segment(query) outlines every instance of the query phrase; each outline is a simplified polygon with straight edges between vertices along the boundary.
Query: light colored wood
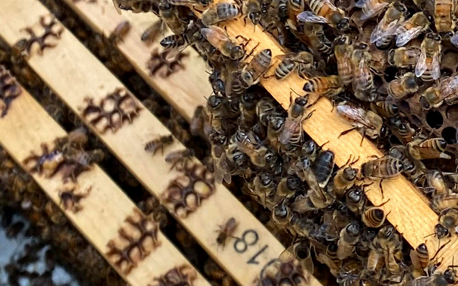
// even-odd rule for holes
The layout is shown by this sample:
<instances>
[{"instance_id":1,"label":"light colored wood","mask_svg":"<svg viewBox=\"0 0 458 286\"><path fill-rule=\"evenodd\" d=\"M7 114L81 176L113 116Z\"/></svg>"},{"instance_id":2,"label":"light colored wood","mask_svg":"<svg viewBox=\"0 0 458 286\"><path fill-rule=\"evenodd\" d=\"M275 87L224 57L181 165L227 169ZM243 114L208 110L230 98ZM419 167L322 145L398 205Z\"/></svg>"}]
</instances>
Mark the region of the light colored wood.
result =
<instances>
[{"instance_id":1,"label":"light colored wood","mask_svg":"<svg viewBox=\"0 0 458 286\"><path fill-rule=\"evenodd\" d=\"M216 189L216 193L202 203L199 209L184 219L175 216L188 230L212 257L241 285L251 285L258 276L263 266L273 259L277 259L284 248L264 226L224 187L220 185ZM122 85L90 52L86 50L70 32L65 30L54 48L45 50L42 56L33 53L27 61L35 71L73 111L79 114L84 105L84 98L89 96L98 102L108 94ZM176 171L169 171L170 166L164 162L164 155L170 151L184 148L181 144L176 142L162 154L152 156L144 151L145 143L162 135L171 134L153 115L144 108L132 124L126 124L113 134L111 131L101 134L91 127L104 143L150 192L159 197L166 189L170 181L177 177ZM49 12L36 0L24 0L19 3L0 3L0 17L3 21L5 28L0 30L0 34L10 46L23 36L21 29L36 22L39 16ZM259 240L242 253L237 253L234 247L235 239L230 239L225 248L217 245L216 240L218 227L230 218L234 217L239 223L234 236L241 237L246 230L254 230L259 236ZM318 281L311 277L311 284L319 285ZM256 255L256 262L248 263ZM174 89L170 89L169 93L174 94Z\"/></svg>"},{"instance_id":2,"label":"light colored wood","mask_svg":"<svg viewBox=\"0 0 458 286\"><path fill-rule=\"evenodd\" d=\"M191 55L182 61L188 70L181 70L164 79L159 76L151 76L146 64L150 57L151 51L158 48L162 51L162 47L159 43L162 38L170 34L171 32L158 36L153 44L149 46L140 40L142 33L153 23L160 19L152 13L144 14L135 14L125 11L120 16L116 11L111 1L97 1L97 3L92 3L85 1L64 0L92 29L108 37L110 34L121 21L128 20L133 26L122 42L118 42L118 48L126 57L134 67L138 74L158 92L189 122L193 115L196 105L205 104L205 97L208 97L212 91L211 86L208 80L207 68L203 60L194 49L188 48L184 51Z\"/></svg>"},{"instance_id":3,"label":"light colored wood","mask_svg":"<svg viewBox=\"0 0 458 286\"><path fill-rule=\"evenodd\" d=\"M107 245L108 241L118 237L118 230L123 223L127 216L131 215L136 207L116 184L95 164L90 171L82 173L77 179L80 189L93 188L87 197L81 200L82 210L76 213L64 209L57 191L63 187L62 179L59 174L49 179L36 173L32 174L33 178L51 199L60 207L75 226L106 259ZM13 102L8 114L0 120L0 143L13 158L25 169L22 163L25 158L29 156L31 151L40 152L40 143L50 143L58 137L64 137L66 133L46 112L32 97L27 91L23 90L22 94ZM127 282L136 286L145 286L154 282L153 278L158 277L176 266L191 265L186 259L168 240L160 231L157 238L162 244L152 252L127 275L120 273ZM199 273L198 279L194 282L198 285L210 285Z\"/></svg>"},{"instance_id":4,"label":"light colored wood","mask_svg":"<svg viewBox=\"0 0 458 286\"><path fill-rule=\"evenodd\" d=\"M378 182L367 188L367 196L374 205L378 205L390 199L383 207L386 213L390 212L388 219L404 237L413 248L425 242L427 236L434 232L434 227L438 222L438 216L432 211L426 198L403 176L383 181L384 199L382 197ZM360 161L353 166L357 167L374 156L382 157L384 155L368 139L360 146L361 136L356 130L338 138L342 132L351 128L349 124L332 111L332 103L327 99L322 99L310 109L315 109L312 117L304 122L304 129L308 135L320 145L328 142L324 149L329 149L335 153L335 161L338 166L343 166L351 156L354 158L360 156ZM285 53L273 37L258 27L255 33L251 23L244 26L243 21L231 21L226 26L228 34L234 39L238 34L252 40L246 49L250 51L259 43L255 52L268 48L272 50L272 58ZM266 79L261 79L261 84L286 110L290 107L290 95L296 96L292 90L304 95L303 86L307 82L295 73L280 82L273 77ZM441 267L445 267L451 264L453 255L458 248L458 241L455 237L443 250L440 256L444 258L444 262ZM428 249L435 252L438 246L438 240L431 236L427 240ZM312 103L317 99L316 95L310 94L309 99Z\"/></svg>"}]
</instances>

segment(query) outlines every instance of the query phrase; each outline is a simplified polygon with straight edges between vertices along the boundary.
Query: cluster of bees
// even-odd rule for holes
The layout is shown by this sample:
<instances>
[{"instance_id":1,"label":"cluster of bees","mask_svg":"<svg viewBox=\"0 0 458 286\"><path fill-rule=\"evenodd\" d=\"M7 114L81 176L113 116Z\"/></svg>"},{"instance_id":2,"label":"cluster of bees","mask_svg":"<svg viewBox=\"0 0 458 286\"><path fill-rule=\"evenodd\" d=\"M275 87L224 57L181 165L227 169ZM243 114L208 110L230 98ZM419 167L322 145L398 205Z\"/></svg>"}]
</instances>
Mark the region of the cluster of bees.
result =
<instances>
[{"instance_id":1,"label":"cluster of bees","mask_svg":"<svg viewBox=\"0 0 458 286\"><path fill-rule=\"evenodd\" d=\"M290 251L310 269L312 256L330 268L338 283L346 285L367 284L446 285L458 282L454 264L443 272L435 270L438 265L424 243L406 254L401 236L386 220L387 215L380 206L371 206L365 195L365 186L356 181L363 179L379 182L383 193L383 180L403 174L431 199L431 208L439 214L440 220L433 233L441 239L456 234L458 219L457 177L454 168L451 173L443 170L454 166L449 146L457 141L455 134L434 137L434 123L424 126L425 119L410 122L409 105L415 105L423 113L457 103L458 82L454 57L444 57L448 53L456 53L458 38L455 34L456 10L454 1L335 0L255 0L214 2L207 0L113 0L115 7L136 12L154 12L174 34L161 40L161 45L168 51L178 53L192 44L208 63L211 70L209 79L213 89L205 107L198 108L190 127L192 132L206 138L211 144L211 159L216 181L230 183L234 175L244 178L243 190L272 212L272 220L295 238ZM307 139L302 129L304 121L313 119L308 94L330 98L336 106L335 111L353 127L340 135L356 130L372 139L386 151L384 157L366 161L359 170L352 165L360 158L350 158L345 166L335 171L333 153ZM283 47L285 55L273 57L269 48L257 51L245 49L251 40L241 36L231 38L221 24L241 19L271 33ZM290 108L285 112L258 84L272 68L275 79L280 81L296 72L304 81L305 96L291 97ZM424 130L433 130L428 136Z\"/></svg>"}]
</instances>

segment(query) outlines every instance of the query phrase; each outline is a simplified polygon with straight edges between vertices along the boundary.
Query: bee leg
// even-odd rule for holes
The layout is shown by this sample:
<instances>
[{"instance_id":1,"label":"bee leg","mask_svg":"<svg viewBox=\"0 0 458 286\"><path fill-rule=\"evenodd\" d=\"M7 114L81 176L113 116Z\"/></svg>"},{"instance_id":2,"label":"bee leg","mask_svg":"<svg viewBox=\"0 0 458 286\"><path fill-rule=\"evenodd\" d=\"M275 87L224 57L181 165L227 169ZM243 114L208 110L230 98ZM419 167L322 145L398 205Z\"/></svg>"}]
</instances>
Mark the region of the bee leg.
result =
<instances>
[{"instance_id":1,"label":"bee leg","mask_svg":"<svg viewBox=\"0 0 458 286\"><path fill-rule=\"evenodd\" d=\"M390 199L389 197L387 200L379 205L375 206L374 204L374 207L380 207L384 205L391 200Z\"/></svg>"},{"instance_id":2,"label":"bee leg","mask_svg":"<svg viewBox=\"0 0 458 286\"><path fill-rule=\"evenodd\" d=\"M360 143L360 147L362 147L363 142L365 138L366 129L364 129L362 134L362 138Z\"/></svg>"},{"instance_id":3,"label":"bee leg","mask_svg":"<svg viewBox=\"0 0 458 286\"><path fill-rule=\"evenodd\" d=\"M379 187L381 191L382 197L382 199L384 199L383 184L382 186L384 179L381 179L379 183Z\"/></svg>"},{"instance_id":4,"label":"bee leg","mask_svg":"<svg viewBox=\"0 0 458 286\"><path fill-rule=\"evenodd\" d=\"M357 127L353 127L353 128L346 130L342 132L341 133L338 137L339 138L344 135L352 131L357 129Z\"/></svg>"},{"instance_id":5,"label":"bee leg","mask_svg":"<svg viewBox=\"0 0 458 286\"><path fill-rule=\"evenodd\" d=\"M306 106L306 108L309 108L317 103L323 98L325 98L323 96L319 96L315 101Z\"/></svg>"}]
</instances>

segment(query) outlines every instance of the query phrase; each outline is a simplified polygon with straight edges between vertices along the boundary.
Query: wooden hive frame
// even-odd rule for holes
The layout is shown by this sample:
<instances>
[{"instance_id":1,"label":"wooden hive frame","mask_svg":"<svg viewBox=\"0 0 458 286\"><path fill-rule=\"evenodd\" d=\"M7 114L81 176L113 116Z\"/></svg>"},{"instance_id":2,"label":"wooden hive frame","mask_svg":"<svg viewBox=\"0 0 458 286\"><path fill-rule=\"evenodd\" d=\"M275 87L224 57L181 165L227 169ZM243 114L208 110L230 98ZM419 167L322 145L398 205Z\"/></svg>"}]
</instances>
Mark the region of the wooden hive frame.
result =
<instances>
[{"instance_id":1,"label":"wooden hive frame","mask_svg":"<svg viewBox=\"0 0 458 286\"><path fill-rule=\"evenodd\" d=\"M367 188L367 196L375 206L390 199L383 207L385 213L390 213L387 218L398 230L413 248L426 241L429 250L434 253L439 245L435 237L424 238L434 232L434 227L438 222L438 215L432 211L427 198L419 191L402 175L394 179L387 180L383 182L384 199L378 184L374 184ZM64 0L72 9L94 29L103 32L107 37L115 26L123 20L129 20L132 25L132 30L118 46L120 50L134 66L139 74L154 88L157 84L156 79L149 75L145 65L149 49L140 39L141 34L157 17L151 13L139 14L123 11L122 15L118 15L110 3L88 3L83 1L75 2L68 0ZM359 162L354 167L358 167L372 156L384 156L373 143L366 140L360 146L361 136L356 131L339 138L342 132L352 127L332 111L332 103L327 99L323 99L313 106L314 112L312 119L305 122L304 128L308 135L320 145L329 142L326 147L335 153L337 166L341 167L346 163L349 157L360 157ZM239 35L252 40L246 48L250 52L258 42L260 44L253 53L268 48L272 50L272 58L285 53L273 37L259 27L255 31L250 22L246 26L241 20L228 22L225 26L229 35L233 38ZM278 82L275 78L261 79L261 84L286 110L289 106L291 90L301 91L305 82L297 74L293 74L286 79ZM204 97L206 89L198 93L188 92L184 101L192 104L185 106L181 105L181 98L170 93L161 91L161 95L172 105L177 108L182 116L189 119L198 105L205 105ZM439 253L439 259L443 259L442 269L452 264L454 250L458 251L458 239L453 237L450 243ZM203 65L198 65L190 74L194 80L197 76L200 82L209 77L204 69L198 70ZM185 78L182 72L171 76L172 81L176 78ZM310 101L316 100L316 95L310 94ZM157 47L159 43L154 43L153 48Z\"/></svg>"},{"instance_id":2,"label":"wooden hive frame","mask_svg":"<svg viewBox=\"0 0 458 286\"><path fill-rule=\"evenodd\" d=\"M98 165L93 165L90 171L85 172L79 176L77 184L64 183L59 173L51 179L37 173L32 173L33 178L49 197L56 203L75 226L86 238L106 259L116 269L113 258L109 257L109 241L119 237L118 231L125 226L127 218L134 216L142 212L135 205ZM24 170L28 171L28 167L23 164L24 159L33 151L39 154L41 144L51 144L57 138L67 136L66 132L57 124L26 90L22 88L22 92L13 102L6 116L0 119L0 143L13 158ZM130 285L141 286L146 286L154 283L154 279L166 273L176 267L187 266L192 270L193 266L186 259L159 230L157 234L158 245L127 274L121 271L118 272ZM64 190L66 186L75 187L81 190L86 190L90 188L90 193L80 201L82 209L77 212L67 209L61 201L59 190ZM195 285L211 285L194 269L196 276ZM33 114L33 117L25 116L25 114Z\"/></svg>"},{"instance_id":3,"label":"wooden hive frame","mask_svg":"<svg viewBox=\"0 0 458 286\"><path fill-rule=\"evenodd\" d=\"M54 91L92 130L144 186L151 193L159 198L167 190L168 184L182 174L174 170L169 172L170 166L164 162L164 154L157 154L152 157L146 155L144 148L145 143L162 135L170 135L169 131L135 99L135 104L140 108L139 115L133 119L132 124L124 123L117 132L99 130L81 114L87 103L85 99L90 97L96 104L118 88L128 91L123 86L67 29L63 29L53 48L46 48L40 56L34 48L27 60L32 68ZM188 230L212 257L241 285L251 285L266 264L277 258L284 248L264 226L239 203L224 186L216 186L216 192L203 202L201 207L187 217L183 217L171 212ZM22 29L28 27L39 28L37 22L41 15L49 15L49 11L36 0L26 0L19 3L9 2L0 4L0 10L9 12L0 12L0 16L8 27L0 31L0 36L11 46L26 35ZM222 249L215 243L216 235L215 230L230 217L235 217L239 224L234 235L240 237L236 242L242 243L245 234L254 236L256 241L242 251L235 245ZM167 151L180 150L185 148L180 144L175 142ZM15 138L6 138L5 146L14 145ZM166 89L171 93L177 89L169 83ZM311 285L319 284L312 276ZM129 281L131 274L123 276ZM5 147L9 153L11 148ZM248 267L239 267L246 264Z\"/></svg>"}]
</instances>

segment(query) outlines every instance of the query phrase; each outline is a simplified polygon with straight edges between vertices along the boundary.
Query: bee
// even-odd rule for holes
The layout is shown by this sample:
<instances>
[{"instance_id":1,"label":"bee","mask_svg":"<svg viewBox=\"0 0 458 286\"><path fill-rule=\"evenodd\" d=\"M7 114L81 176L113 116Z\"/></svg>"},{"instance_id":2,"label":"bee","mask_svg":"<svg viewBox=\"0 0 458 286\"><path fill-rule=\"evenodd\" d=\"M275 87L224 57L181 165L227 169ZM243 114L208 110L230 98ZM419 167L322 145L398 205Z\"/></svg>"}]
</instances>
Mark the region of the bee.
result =
<instances>
[{"instance_id":1,"label":"bee","mask_svg":"<svg viewBox=\"0 0 458 286\"><path fill-rule=\"evenodd\" d=\"M193 149L184 149L186 150L181 150L172 152L168 154L165 158L166 163L171 163L172 165L171 169L173 169L178 163L184 164L187 160L191 160L191 158L195 156L195 153Z\"/></svg>"},{"instance_id":2,"label":"bee","mask_svg":"<svg viewBox=\"0 0 458 286\"><path fill-rule=\"evenodd\" d=\"M244 2L242 7L243 15L247 15L244 18L244 22L246 25L246 18L249 18L253 25L255 25L259 24L262 18L262 9L260 1L256 0L249 0Z\"/></svg>"},{"instance_id":3,"label":"bee","mask_svg":"<svg viewBox=\"0 0 458 286\"><path fill-rule=\"evenodd\" d=\"M330 179L332 175L334 166L334 162L335 156L333 152L329 150L325 151L323 151L319 153L318 154L312 165L312 168L319 186L320 188L324 188L326 186Z\"/></svg>"},{"instance_id":4,"label":"bee","mask_svg":"<svg viewBox=\"0 0 458 286\"><path fill-rule=\"evenodd\" d=\"M121 9L124 10L128 10L134 12L132 13L152 12L157 13L157 1L155 0L112 0L115 8L118 13L121 14Z\"/></svg>"},{"instance_id":5,"label":"bee","mask_svg":"<svg viewBox=\"0 0 458 286\"><path fill-rule=\"evenodd\" d=\"M219 233L216 239L217 244L222 246L223 248L225 245L226 241L228 237L234 237L232 236L236 229L238 225L237 220L236 222L235 218L231 217L232 218L228 219L224 226L219 226L220 228L217 232Z\"/></svg>"},{"instance_id":6,"label":"bee","mask_svg":"<svg viewBox=\"0 0 458 286\"><path fill-rule=\"evenodd\" d=\"M268 198L271 198L275 193L278 184L275 180L274 176L268 172L263 172L260 174L258 174L248 186L249 189L254 196L257 197L259 202L265 207L272 209L276 206L268 204Z\"/></svg>"},{"instance_id":7,"label":"bee","mask_svg":"<svg viewBox=\"0 0 458 286\"><path fill-rule=\"evenodd\" d=\"M428 33L422 42L421 47L421 53L417 63L415 67L415 75L422 78L422 80L426 82L436 80L440 77L440 66L442 46L441 41L442 41L441 37L437 34L432 33Z\"/></svg>"},{"instance_id":8,"label":"bee","mask_svg":"<svg viewBox=\"0 0 458 286\"><path fill-rule=\"evenodd\" d=\"M386 118L392 117L398 115L399 113L399 109L398 105L395 104L386 100L385 101L373 102L370 103L370 109L380 115Z\"/></svg>"},{"instance_id":9,"label":"bee","mask_svg":"<svg viewBox=\"0 0 458 286\"><path fill-rule=\"evenodd\" d=\"M455 1L443 0L434 1L434 14L433 14L436 30L439 33L450 32L455 30L456 24L456 5Z\"/></svg>"},{"instance_id":10,"label":"bee","mask_svg":"<svg viewBox=\"0 0 458 286\"><path fill-rule=\"evenodd\" d=\"M308 241L304 239L300 239L300 240L293 242L293 244L281 253L279 259L283 261L290 261L292 257L293 257L299 261L302 267L311 273L313 273L314 266L311 254L311 249Z\"/></svg>"},{"instance_id":11,"label":"bee","mask_svg":"<svg viewBox=\"0 0 458 286\"><path fill-rule=\"evenodd\" d=\"M444 153L447 146L447 142L442 138L431 138L429 139L415 139L407 144L407 151L411 158L416 160L433 159L439 158L446 159L451 159L451 156Z\"/></svg>"},{"instance_id":12,"label":"bee","mask_svg":"<svg viewBox=\"0 0 458 286\"><path fill-rule=\"evenodd\" d=\"M390 6L385 13L383 18L378 24L371 34L370 42L375 44L377 48L384 48L388 46L391 42L397 30L400 26L403 21L404 21L407 9L403 3L397 2L393 2Z\"/></svg>"},{"instance_id":13,"label":"bee","mask_svg":"<svg viewBox=\"0 0 458 286\"><path fill-rule=\"evenodd\" d=\"M458 204L458 195L454 193L450 193L452 194L438 195L440 194L433 196L433 197L430 205L433 210L434 211L439 214L440 213L445 210L456 207Z\"/></svg>"},{"instance_id":14,"label":"bee","mask_svg":"<svg viewBox=\"0 0 458 286\"><path fill-rule=\"evenodd\" d=\"M333 75L329 76L324 76L314 77L306 81L303 87L303 90L308 93L318 94L320 97L323 96L330 98L342 92L344 89L340 80L339 76Z\"/></svg>"},{"instance_id":15,"label":"bee","mask_svg":"<svg viewBox=\"0 0 458 286\"><path fill-rule=\"evenodd\" d=\"M337 258L337 254L338 246L334 243L332 243L327 246L325 253L319 253L317 256L317 260L324 264L326 264L329 268L332 274L337 277L337 274L340 269L341 264L341 260Z\"/></svg>"},{"instance_id":16,"label":"bee","mask_svg":"<svg viewBox=\"0 0 458 286\"><path fill-rule=\"evenodd\" d=\"M328 0L309 0L309 6L312 11L304 11L297 15L297 20L300 22L323 23L327 23L332 27L337 29L340 32L344 32L348 30L350 26L349 18L345 17L345 13L343 10L336 7Z\"/></svg>"},{"instance_id":17,"label":"bee","mask_svg":"<svg viewBox=\"0 0 458 286\"><path fill-rule=\"evenodd\" d=\"M144 149L148 152L152 152L154 156L159 149L160 149L163 155L163 152L164 148L172 144L174 140L173 136L171 135L165 135L158 138L147 143L146 144Z\"/></svg>"},{"instance_id":18,"label":"bee","mask_svg":"<svg viewBox=\"0 0 458 286\"><path fill-rule=\"evenodd\" d=\"M353 68L352 64L351 57L353 53L353 46L351 43L350 37L346 35L343 35L338 37L335 41L334 52L337 62L337 68L340 81L345 87L352 83L353 79Z\"/></svg>"},{"instance_id":19,"label":"bee","mask_svg":"<svg viewBox=\"0 0 458 286\"><path fill-rule=\"evenodd\" d=\"M379 185L382 195L383 199L383 191L382 184L384 180L395 177L404 171L404 166L403 162L397 159L387 156L372 160L366 162L361 165L361 174L363 178L368 178L372 180L381 179Z\"/></svg>"},{"instance_id":20,"label":"bee","mask_svg":"<svg viewBox=\"0 0 458 286\"><path fill-rule=\"evenodd\" d=\"M275 75L277 80L281 80L287 78L295 69L299 73L302 66L307 67L313 65L313 56L310 52L302 51L298 53L292 53L281 55L276 56L276 58L282 58L282 60L278 66L275 70Z\"/></svg>"},{"instance_id":21,"label":"bee","mask_svg":"<svg viewBox=\"0 0 458 286\"><path fill-rule=\"evenodd\" d=\"M369 102L373 101L377 98L377 94L374 87L374 78L369 66L369 62L371 58L370 54L368 51L368 45L363 43L356 46L354 50L351 59L353 70L353 81L352 85L355 97L363 101Z\"/></svg>"},{"instance_id":22,"label":"bee","mask_svg":"<svg viewBox=\"0 0 458 286\"><path fill-rule=\"evenodd\" d=\"M217 4L209 8L202 13L202 17L201 19L203 24L208 27L209 26L217 24L221 22L228 21L236 18L240 14L240 10L238 6L232 3L217 3Z\"/></svg>"},{"instance_id":23,"label":"bee","mask_svg":"<svg viewBox=\"0 0 458 286\"><path fill-rule=\"evenodd\" d=\"M277 116L271 115L273 116L269 116L268 120L267 137L271 146L275 148L276 150L280 150L279 138L283 128L286 119L282 116Z\"/></svg>"},{"instance_id":24,"label":"bee","mask_svg":"<svg viewBox=\"0 0 458 286\"><path fill-rule=\"evenodd\" d=\"M337 257L342 260L347 258L352 255L355 249L355 246L359 240L360 234L360 228L358 222L353 221L340 231L340 235L339 239L337 243L338 248L337 251Z\"/></svg>"},{"instance_id":25,"label":"bee","mask_svg":"<svg viewBox=\"0 0 458 286\"><path fill-rule=\"evenodd\" d=\"M437 108L441 106L444 102L448 105L452 105L458 102L458 75L454 75L447 78L441 81L439 85L430 87L426 89L419 99L421 107L426 110L433 108Z\"/></svg>"},{"instance_id":26,"label":"bee","mask_svg":"<svg viewBox=\"0 0 458 286\"><path fill-rule=\"evenodd\" d=\"M163 23L162 20L155 22L142 33L141 37L141 41L147 43L145 44L150 44L155 41L161 30L162 24Z\"/></svg>"},{"instance_id":27,"label":"bee","mask_svg":"<svg viewBox=\"0 0 458 286\"><path fill-rule=\"evenodd\" d=\"M351 166L359 161L359 157L350 163L351 157L350 157L343 167L338 170L333 178L333 182L332 189L335 194L338 198L343 196L347 190L353 187L354 184L357 177L358 169Z\"/></svg>"},{"instance_id":28,"label":"bee","mask_svg":"<svg viewBox=\"0 0 458 286\"><path fill-rule=\"evenodd\" d=\"M210 27L200 29L203 36L210 44L221 52L221 54L233 60L239 60L245 56L245 51L243 45L238 45L230 39L225 30L219 27L215 26L208 26Z\"/></svg>"},{"instance_id":29,"label":"bee","mask_svg":"<svg viewBox=\"0 0 458 286\"><path fill-rule=\"evenodd\" d=\"M277 195L281 198L289 198L295 195L297 191L300 191L303 185L301 180L296 176L292 175L291 175L284 178L282 178L277 187L277 190L276 195Z\"/></svg>"},{"instance_id":30,"label":"bee","mask_svg":"<svg viewBox=\"0 0 458 286\"><path fill-rule=\"evenodd\" d=\"M444 175L439 171L435 170L432 170L425 174L427 185L423 190L426 193L433 193L433 197L444 196L448 194L450 190L449 189L448 185L446 183Z\"/></svg>"},{"instance_id":31,"label":"bee","mask_svg":"<svg viewBox=\"0 0 458 286\"><path fill-rule=\"evenodd\" d=\"M208 116L208 121L212 130L211 132L204 130L207 135L212 132L223 133L223 119L226 113L225 105L226 99L220 96L213 95L208 98L206 108L206 112Z\"/></svg>"},{"instance_id":32,"label":"bee","mask_svg":"<svg viewBox=\"0 0 458 286\"><path fill-rule=\"evenodd\" d=\"M240 121L246 126L253 126L256 122L257 119L256 114L256 105L258 101L258 96L254 93L245 93L241 96L239 105L240 113Z\"/></svg>"},{"instance_id":33,"label":"bee","mask_svg":"<svg viewBox=\"0 0 458 286\"><path fill-rule=\"evenodd\" d=\"M401 76L401 77L391 81L388 84L387 90L389 95L398 100L403 98L418 91L419 87L417 83L417 79L413 73L409 72Z\"/></svg>"},{"instance_id":34,"label":"bee","mask_svg":"<svg viewBox=\"0 0 458 286\"><path fill-rule=\"evenodd\" d=\"M273 208L272 213L272 219L277 225L281 227L285 227L289 224L292 217L292 212L290 208L284 204L284 200L279 204L278 204Z\"/></svg>"},{"instance_id":35,"label":"bee","mask_svg":"<svg viewBox=\"0 0 458 286\"><path fill-rule=\"evenodd\" d=\"M385 214L384 210L380 207L381 205L379 206L369 207L369 208L365 210L362 214L362 220L364 224L368 227L373 228L377 228L381 227L384 223L388 214ZM382 204L382 205L386 203L386 202Z\"/></svg>"},{"instance_id":36,"label":"bee","mask_svg":"<svg viewBox=\"0 0 458 286\"><path fill-rule=\"evenodd\" d=\"M451 241L448 241L448 242L439 247L433 257L430 257L430 254L428 249L425 243L422 243L415 248L415 250L411 250L410 253L410 257L412 261L413 270L414 270L413 274L415 278L425 274L425 269L426 269L431 266L432 262L443 248Z\"/></svg>"},{"instance_id":37,"label":"bee","mask_svg":"<svg viewBox=\"0 0 458 286\"><path fill-rule=\"evenodd\" d=\"M378 137L384 137L386 134L386 129L382 118L371 110L367 111L362 108L355 105L342 102L337 105L337 113L349 122L350 122L353 127L352 128L342 132L339 136L339 138L344 135L354 130L362 131L362 135L361 146L366 134L369 138L375 139Z\"/></svg>"},{"instance_id":38,"label":"bee","mask_svg":"<svg viewBox=\"0 0 458 286\"><path fill-rule=\"evenodd\" d=\"M416 133L415 129L411 127L409 122L402 120L400 116L394 116L396 117L391 117L388 121L388 125L393 133L395 134L398 139L405 143L411 142L416 134Z\"/></svg>"},{"instance_id":39,"label":"bee","mask_svg":"<svg viewBox=\"0 0 458 286\"><path fill-rule=\"evenodd\" d=\"M360 1L356 2L355 6L362 9L362 14L360 18L360 19L364 21L371 18L376 16L383 12L384 9L390 5L390 3L394 0L358 0Z\"/></svg>"},{"instance_id":40,"label":"bee","mask_svg":"<svg viewBox=\"0 0 458 286\"><path fill-rule=\"evenodd\" d=\"M388 54L388 62L389 64L398 68L408 69L412 69L417 63L420 57L421 49L417 47L413 46L403 47L395 49L391 49Z\"/></svg>"},{"instance_id":41,"label":"bee","mask_svg":"<svg viewBox=\"0 0 458 286\"><path fill-rule=\"evenodd\" d=\"M241 151L249 156L253 164L260 167L264 167L266 164L266 160L265 156L267 151L266 147L261 145L257 139L252 131L245 132L240 129L238 129L234 135L232 140L237 146Z\"/></svg>"},{"instance_id":42,"label":"bee","mask_svg":"<svg viewBox=\"0 0 458 286\"><path fill-rule=\"evenodd\" d=\"M132 27L129 21L122 21L122 22L118 24L114 30L113 30L108 39L111 42L115 44L123 40L124 37L128 34Z\"/></svg>"},{"instance_id":43,"label":"bee","mask_svg":"<svg viewBox=\"0 0 458 286\"><path fill-rule=\"evenodd\" d=\"M350 188L345 195L345 201L350 211L351 211L356 214L360 214L362 213L366 203L366 196L364 190L364 186L355 186L351 188Z\"/></svg>"},{"instance_id":44,"label":"bee","mask_svg":"<svg viewBox=\"0 0 458 286\"><path fill-rule=\"evenodd\" d=\"M270 49L264 49L257 53L253 58L248 64L244 66L241 72L241 78L243 81L245 89L258 83L262 75L264 75L270 67L272 58L272 53Z\"/></svg>"},{"instance_id":45,"label":"bee","mask_svg":"<svg viewBox=\"0 0 458 286\"><path fill-rule=\"evenodd\" d=\"M302 141L303 135L303 130L302 123L309 118L314 113L310 113L306 116L305 110L308 102L308 98L304 96L298 97L292 103L292 96L290 93L290 106L288 112L288 116L285 121L282 132L281 131L279 142L284 145L286 145L289 143L298 145Z\"/></svg>"},{"instance_id":46,"label":"bee","mask_svg":"<svg viewBox=\"0 0 458 286\"><path fill-rule=\"evenodd\" d=\"M209 5L214 1L210 0L168 0L170 4L178 6L186 6L190 8L201 7L205 7Z\"/></svg>"},{"instance_id":47,"label":"bee","mask_svg":"<svg viewBox=\"0 0 458 286\"><path fill-rule=\"evenodd\" d=\"M433 272L435 273L428 275L430 276L421 276L414 279L410 281L405 284L407 286L433 286L446 285L444 286L452 285L456 284L457 280L457 276L456 271L451 267L457 267L455 266L450 266L450 267L446 269L443 273L439 271Z\"/></svg>"},{"instance_id":48,"label":"bee","mask_svg":"<svg viewBox=\"0 0 458 286\"><path fill-rule=\"evenodd\" d=\"M262 97L257 103L256 108L256 112L259 122L260 122L265 126L266 126L270 123L268 121L270 116L275 114L276 112L276 106L272 98L270 97ZM305 102L304 107L306 104Z\"/></svg>"},{"instance_id":49,"label":"bee","mask_svg":"<svg viewBox=\"0 0 458 286\"><path fill-rule=\"evenodd\" d=\"M162 47L166 42L169 43L167 46L171 46L172 41L170 40L174 39L173 43L175 43L174 46L178 46L178 44L185 45L185 40L182 35L186 31L187 23L180 18L178 14L177 7L172 5L172 4L165 0L161 0L158 5L159 15L161 19L166 25L174 34L165 38L161 42Z\"/></svg>"},{"instance_id":50,"label":"bee","mask_svg":"<svg viewBox=\"0 0 458 286\"><path fill-rule=\"evenodd\" d=\"M406 45L407 43L416 38L422 33L426 31L429 27L430 23L426 15L422 12L418 12L414 14L414 15L399 26L396 32L396 46L401 47Z\"/></svg>"},{"instance_id":51,"label":"bee","mask_svg":"<svg viewBox=\"0 0 458 286\"><path fill-rule=\"evenodd\" d=\"M458 221L458 209L456 208L449 208L442 211L441 211L439 219L439 223L447 229L450 234L457 234L458 232L458 227L457 229Z\"/></svg>"}]
</instances>

